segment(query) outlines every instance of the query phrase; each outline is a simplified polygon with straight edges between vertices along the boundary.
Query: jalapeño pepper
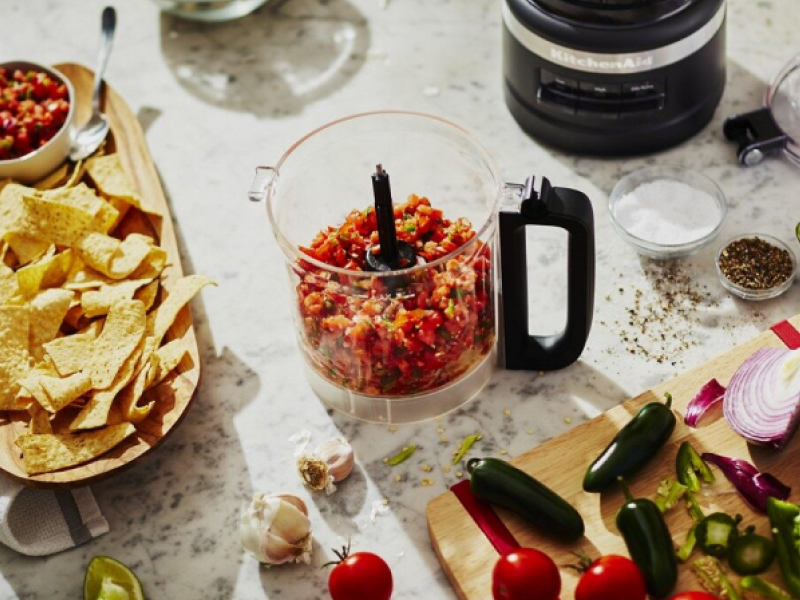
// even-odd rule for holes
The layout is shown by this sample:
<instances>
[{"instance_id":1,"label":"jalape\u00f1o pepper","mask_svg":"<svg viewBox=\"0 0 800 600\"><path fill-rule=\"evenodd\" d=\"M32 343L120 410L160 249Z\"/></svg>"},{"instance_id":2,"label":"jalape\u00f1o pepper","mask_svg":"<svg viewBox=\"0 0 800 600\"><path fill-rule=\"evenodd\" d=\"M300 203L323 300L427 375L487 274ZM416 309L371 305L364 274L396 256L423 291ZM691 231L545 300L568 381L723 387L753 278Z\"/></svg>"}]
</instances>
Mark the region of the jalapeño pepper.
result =
<instances>
[{"instance_id":1,"label":"jalape\u00f1o pepper","mask_svg":"<svg viewBox=\"0 0 800 600\"><path fill-rule=\"evenodd\" d=\"M714 475L709 466L690 443L687 441L682 443L677 454L676 463L677 477L679 482L688 487L689 491L694 492L699 492L701 485L700 480L706 483L713 483L715 479Z\"/></svg>"},{"instance_id":2,"label":"jalape\u00f1o pepper","mask_svg":"<svg viewBox=\"0 0 800 600\"><path fill-rule=\"evenodd\" d=\"M743 518L738 514L735 519L724 513L718 512L704 517L697 526L696 531L697 545L708 555L720 558L727 556L730 546L738 535L738 526Z\"/></svg>"},{"instance_id":3,"label":"jalape\u00f1o pepper","mask_svg":"<svg viewBox=\"0 0 800 600\"><path fill-rule=\"evenodd\" d=\"M617 526L624 539L630 555L644 576L648 593L656 599L664 598L672 591L676 584L678 576L677 562L671 536L661 512L654 502L645 498L635 499L621 476L619 482L625 494L626 502L619 511L616 518Z\"/></svg>"},{"instance_id":4,"label":"jalape\u00f1o pepper","mask_svg":"<svg viewBox=\"0 0 800 600\"><path fill-rule=\"evenodd\" d=\"M773 497L768 497L767 508L778 561L784 582L790 593L795 596L800 596L800 507L792 503L779 500Z\"/></svg>"},{"instance_id":5,"label":"jalape\u00f1o pepper","mask_svg":"<svg viewBox=\"0 0 800 600\"><path fill-rule=\"evenodd\" d=\"M584 535L584 523L582 517L572 505L534 478L504 461L493 458L473 458L467 462L467 468L470 474L470 489L475 496L488 503L502 507L514 512L542 531L556 538L570 542L575 541Z\"/></svg>"},{"instance_id":6,"label":"jalape\u00f1o pepper","mask_svg":"<svg viewBox=\"0 0 800 600\"><path fill-rule=\"evenodd\" d=\"M728 561L732 569L739 575L756 575L764 572L770 567L775 557L775 548L772 540L755 533L755 527L749 526L745 532L731 543L728 557Z\"/></svg>"},{"instance_id":7,"label":"jalape\u00f1o pepper","mask_svg":"<svg viewBox=\"0 0 800 600\"><path fill-rule=\"evenodd\" d=\"M588 492L600 492L614 484L619 476L628 476L641 468L652 458L671 436L676 424L676 418L671 409L672 397L666 393L667 403L653 402L643 406L634 417L615 437L609 445L587 470L583 483L584 490Z\"/></svg>"}]
</instances>

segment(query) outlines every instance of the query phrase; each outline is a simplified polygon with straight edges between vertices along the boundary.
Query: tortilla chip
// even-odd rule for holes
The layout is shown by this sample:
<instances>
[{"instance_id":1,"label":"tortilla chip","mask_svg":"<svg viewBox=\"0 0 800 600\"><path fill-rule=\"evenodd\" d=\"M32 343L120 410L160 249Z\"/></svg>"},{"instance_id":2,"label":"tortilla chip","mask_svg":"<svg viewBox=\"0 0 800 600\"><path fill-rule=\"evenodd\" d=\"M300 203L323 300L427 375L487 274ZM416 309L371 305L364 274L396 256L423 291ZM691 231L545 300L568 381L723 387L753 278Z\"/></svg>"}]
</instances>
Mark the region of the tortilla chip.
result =
<instances>
[{"instance_id":1,"label":"tortilla chip","mask_svg":"<svg viewBox=\"0 0 800 600\"><path fill-rule=\"evenodd\" d=\"M151 372L153 364L149 361L156 348L156 344L154 338L146 338L143 352L138 362L134 379L118 394L119 406L124 419L133 423L139 423L147 417L153 406L153 401L144 406L136 406L146 388L148 380L152 379Z\"/></svg>"},{"instance_id":2,"label":"tortilla chip","mask_svg":"<svg viewBox=\"0 0 800 600\"><path fill-rule=\"evenodd\" d=\"M114 382L117 375L125 362L131 355L143 338L145 330L146 318L143 303L133 300L123 300L118 302L111 308L100 336L94 341L91 359L85 367L92 377L93 387L99 390L107 389Z\"/></svg>"},{"instance_id":3,"label":"tortilla chip","mask_svg":"<svg viewBox=\"0 0 800 600\"><path fill-rule=\"evenodd\" d=\"M40 190L49 190L60 186L68 180L70 175L69 170L70 169L69 164L65 162L61 166L42 179L34 183L33 187Z\"/></svg>"},{"instance_id":4,"label":"tortilla chip","mask_svg":"<svg viewBox=\"0 0 800 600\"><path fill-rule=\"evenodd\" d=\"M75 165L69 179L65 182L63 187L72 187L78 184L78 183L84 176L86 169L84 160L79 160Z\"/></svg>"},{"instance_id":5,"label":"tortilla chip","mask_svg":"<svg viewBox=\"0 0 800 600\"><path fill-rule=\"evenodd\" d=\"M38 434L51 434L53 431L49 413L40 406L38 405L33 405L29 410L31 417L29 425L28 433L33 435Z\"/></svg>"},{"instance_id":6,"label":"tortilla chip","mask_svg":"<svg viewBox=\"0 0 800 600\"><path fill-rule=\"evenodd\" d=\"M139 279L154 279L160 276L167 264L167 254L165 250L157 246L152 246L148 254L134 272L130 276L130 278Z\"/></svg>"},{"instance_id":7,"label":"tortilla chip","mask_svg":"<svg viewBox=\"0 0 800 600\"><path fill-rule=\"evenodd\" d=\"M53 363L60 376L65 377L84 369L88 364L93 352L96 335L90 331L60 338L58 338L43 345L48 357Z\"/></svg>"},{"instance_id":8,"label":"tortilla chip","mask_svg":"<svg viewBox=\"0 0 800 600\"><path fill-rule=\"evenodd\" d=\"M19 220L23 211L23 196L35 193L37 190L15 183L9 183L0 190L0 232L8 232Z\"/></svg>"},{"instance_id":9,"label":"tortilla chip","mask_svg":"<svg viewBox=\"0 0 800 600\"><path fill-rule=\"evenodd\" d=\"M29 310L24 307L2 306L0 310L0 410L20 410L17 394L20 387L17 382L29 368Z\"/></svg>"},{"instance_id":10,"label":"tortilla chip","mask_svg":"<svg viewBox=\"0 0 800 600\"><path fill-rule=\"evenodd\" d=\"M184 339L176 339L166 344L157 350L155 354L158 360L158 364L154 376L148 386L148 388L159 384L176 368L188 351Z\"/></svg>"},{"instance_id":11,"label":"tortilla chip","mask_svg":"<svg viewBox=\"0 0 800 600\"><path fill-rule=\"evenodd\" d=\"M98 290L88 290L84 292L81 297L81 302L84 315L89 318L107 314L113 305L120 300L131 300L138 289L150 283L150 280L144 279L142 280L124 280L101 286ZM149 307L145 306L145 312Z\"/></svg>"},{"instance_id":12,"label":"tortilla chip","mask_svg":"<svg viewBox=\"0 0 800 600\"><path fill-rule=\"evenodd\" d=\"M23 210L18 220L8 229L12 232L22 234L62 246L72 246L76 244L83 234L91 230L91 226L96 214L88 212L82 208L53 200L48 200L35 196L23 196Z\"/></svg>"},{"instance_id":13,"label":"tortilla chip","mask_svg":"<svg viewBox=\"0 0 800 600\"><path fill-rule=\"evenodd\" d=\"M134 299L141 301L144 305L145 311L149 311L152 307L157 299L160 286L159 280L155 278L152 282L137 290L134 295Z\"/></svg>"},{"instance_id":14,"label":"tortilla chip","mask_svg":"<svg viewBox=\"0 0 800 600\"><path fill-rule=\"evenodd\" d=\"M107 275L113 258L117 252L120 246L120 240L100 233L89 233L80 240L77 245L79 255L85 264L103 275Z\"/></svg>"},{"instance_id":15,"label":"tortilla chip","mask_svg":"<svg viewBox=\"0 0 800 600\"><path fill-rule=\"evenodd\" d=\"M47 289L38 293L30 302L30 350L33 357L37 361L41 360L44 352L42 346L55 338L68 311L75 292L61 289Z\"/></svg>"},{"instance_id":16,"label":"tortilla chip","mask_svg":"<svg viewBox=\"0 0 800 600\"><path fill-rule=\"evenodd\" d=\"M81 464L104 454L135 433L136 429L134 425L127 423L122 423L91 432L76 434L29 434L21 436L18 443L22 451L25 470L30 475L54 471Z\"/></svg>"},{"instance_id":17,"label":"tortilla chip","mask_svg":"<svg viewBox=\"0 0 800 600\"><path fill-rule=\"evenodd\" d=\"M48 405L40 402L45 409L49 412L54 413L67 406L91 390L92 384L91 379L87 373L79 372L65 378L45 376L40 376L40 384L49 398L50 404Z\"/></svg>"},{"instance_id":18,"label":"tortilla chip","mask_svg":"<svg viewBox=\"0 0 800 600\"><path fill-rule=\"evenodd\" d=\"M96 195L94 191L83 183L80 183L74 187L64 187L41 193L40 197L45 200L62 204L82 210L92 215L93 219L87 229L94 232L107 233L117 221L119 214L114 207L103 199Z\"/></svg>"},{"instance_id":19,"label":"tortilla chip","mask_svg":"<svg viewBox=\"0 0 800 600\"><path fill-rule=\"evenodd\" d=\"M114 281L90 267L86 266L79 257L75 257L73 261L73 268L68 275L63 286L67 289L79 291L90 289L96 289L105 284L113 283Z\"/></svg>"},{"instance_id":20,"label":"tortilla chip","mask_svg":"<svg viewBox=\"0 0 800 600\"><path fill-rule=\"evenodd\" d=\"M132 274L141 264L149 254L152 247L153 239L146 236L138 234L130 234L121 242L117 251L112 258L108 271L104 273L110 277L117 280L125 278Z\"/></svg>"},{"instance_id":21,"label":"tortilla chip","mask_svg":"<svg viewBox=\"0 0 800 600\"><path fill-rule=\"evenodd\" d=\"M19 293L19 289L16 275L12 269L0 262L0 305L6 304L8 301Z\"/></svg>"},{"instance_id":22,"label":"tortilla chip","mask_svg":"<svg viewBox=\"0 0 800 600\"><path fill-rule=\"evenodd\" d=\"M115 153L104 156L91 158L87 162L87 172L99 190L107 196L120 199L137 208L146 212L153 212L152 210L144 206L130 179L122 166L119 155Z\"/></svg>"},{"instance_id":23,"label":"tortilla chip","mask_svg":"<svg viewBox=\"0 0 800 600\"><path fill-rule=\"evenodd\" d=\"M75 333L78 335L89 335L96 339L99 335L105 322L105 319L97 319L90 322L87 326L80 330Z\"/></svg>"},{"instance_id":24,"label":"tortilla chip","mask_svg":"<svg viewBox=\"0 0 800 600\"><path fill-rule=\"evenodd\" d=\"M190 275L179 280L173 285L168 296L157 309L148 315L148 331L147 335L151 335L159 345L168 330L173 324L180 310L204 287L208 285L217 285L214 281L202 275Z\"/></svg>"},{"instance_id":25,"label":"tortilla chip","mask_svg":"<svg viewBox=\"0 0 800 600\"><path fill-rule=\"evenodd\" d=\"M51 245L47 242L43 241L24 235L10 232L6 234L5 238L8 245L17 257L20 265L25 265L39 258L45 254Z\"/></svg>"},{"instance_id":26,"label":"tortilla chip","mask_svg":"<svg viewBox=\"0 0 800 600\"><path fill-rule=\"evenodd\" d=\"M40 290L60 286L65 280L71 266L73 255L69 249L57 254L55 252L55 247L51 246L47 253L40 259L20 269L16 272L19 289L24 297L31 298L37 294Z\"/></svg>"},{"instance_id":27,"label":"tortilla chip","mask_svg":"<svg viewBox=\"0 0 800 600\"><path fill-rule=\"evenodd\" d=\"M70 430L89 429L99 427L107 424L110 409L119 393L135 376L136 368L144 348L144 340L142 340L120 368L113 382L107 389L96 391L70 425Z\"/></svg>"}]
</instances>

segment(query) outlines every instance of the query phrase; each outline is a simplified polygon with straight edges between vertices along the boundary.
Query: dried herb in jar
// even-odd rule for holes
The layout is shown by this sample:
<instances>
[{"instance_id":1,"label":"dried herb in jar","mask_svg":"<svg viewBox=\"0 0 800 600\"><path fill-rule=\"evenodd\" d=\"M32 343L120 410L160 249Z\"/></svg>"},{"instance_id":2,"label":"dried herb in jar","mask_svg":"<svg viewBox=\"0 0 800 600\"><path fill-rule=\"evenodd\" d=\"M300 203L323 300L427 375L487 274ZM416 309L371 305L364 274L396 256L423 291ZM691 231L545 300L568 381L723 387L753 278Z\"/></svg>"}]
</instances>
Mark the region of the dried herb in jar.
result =
<instances>
[{"instance_id":1,"label":"dried herb in jar","mask_svg":"<svg viewBox=\"0 0 800 600\"><path fill-rule=\"evenodd\" d=\"M773 288L786 282L793 275L793 263L789 252L757 237L739 239L732 242L725 247L720 254L718 261L719 267L724 276L733 283L747 289L756 290L764 290Z\"/></svg>"}]
</instances>

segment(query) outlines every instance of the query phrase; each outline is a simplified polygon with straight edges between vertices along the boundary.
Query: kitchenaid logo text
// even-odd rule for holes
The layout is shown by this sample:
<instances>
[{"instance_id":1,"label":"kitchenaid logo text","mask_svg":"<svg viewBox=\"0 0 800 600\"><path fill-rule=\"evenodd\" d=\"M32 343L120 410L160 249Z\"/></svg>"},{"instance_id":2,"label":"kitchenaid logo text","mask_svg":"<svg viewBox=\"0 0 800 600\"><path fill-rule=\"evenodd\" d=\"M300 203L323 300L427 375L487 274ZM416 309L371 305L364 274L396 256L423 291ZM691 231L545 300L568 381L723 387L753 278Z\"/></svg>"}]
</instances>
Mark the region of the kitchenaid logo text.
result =
<instances>
[{"instance_id":1,"label":"kitchenaid logo text","mask_svg":"<svg viewBox=\"0 0 800 600\"><path fill-rule=\"evenodd\" d=\"M550 58L554 61L565 65L600 71L628 71L632 69L640 69L654 66L654 56L650 54L629 55L615 60L606 60L600 59L587 55L575 55L562 49L554 48L550 48Z\"/></svg>"}]
</instances>

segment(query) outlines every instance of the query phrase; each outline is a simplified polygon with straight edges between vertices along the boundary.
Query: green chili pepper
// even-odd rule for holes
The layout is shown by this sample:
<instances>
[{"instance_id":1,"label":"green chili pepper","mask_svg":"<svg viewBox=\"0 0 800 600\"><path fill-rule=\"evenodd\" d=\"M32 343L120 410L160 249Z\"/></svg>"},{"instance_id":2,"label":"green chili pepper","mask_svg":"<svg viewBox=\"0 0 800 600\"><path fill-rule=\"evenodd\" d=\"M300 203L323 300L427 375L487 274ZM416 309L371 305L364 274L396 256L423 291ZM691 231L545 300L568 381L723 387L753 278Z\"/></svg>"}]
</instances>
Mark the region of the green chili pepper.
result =
<instances>
[{"instance_id":1,"label":"green chili pepper","mask_svg":"<svg viewBox=\"0 0 800 600\"><path fill-rule=\"evenodd\" d=\"M731 543L735 540L738 535L738 526L742 519L741 514L734 518L724 513L717 512L705 517L700 522L697 526L696 532L697 542L700 549L708 555L716 557L723 557L727 556Z\"/></svg>"},{"instance_id":2,"label":"green chili pepper","mask_svg":"<svg viewBox=\"0 0 800 600\"><path fill-rule=\"evenodd\" d=\"M644 576L648 593L656 599L665 598L676 585L678 574L676 557L671 536L661 512L653 501L645 498L634 499L623 478L619 476L618 480L625 494L626 502L617 514L616 521L617 526L624 539L630 555L634 562L638 565Z\"/></svg>"},{"instance_id":3,"label":"green chili pepper","mask_svg":"<svg viewBox=\"0 0 800 600\"><path fill-rule=\"evenodd\" d=\"M676 418L671 409L672 398L670 394L666 394L666 403L652 402L642 407L634 417L615 437L609 445L587 470L583 483L584 490L588 492L599 492L613 485L619 476L628 476L642 468L660 449L670 437L676 425Z\"/></svg>"},{"instance_id":4,"label":"green chili pepper","mask_svg":"<svg viewBox=\"0 0 800 600\"><path fill-rule=\"evenodd\" d=\"M655 500L655 502L661 512L665 513L674 507L685 494L687 490L686 486L672 479L665 479L660 483Z\"/></svg>"},{"instance_id":5,"label":"green chili pepper","mask_svg":"<svg viewBox=\"0 0 800 600\"><path fill-rule=\"evenodd\" d=\"M576 541L584 535L585 529L583 519L573 506L537 480L526 473L506 462L495 458L473 458L468 461L467 468L470 474L470 489L476 497L488 503L502 507L514 512L545 533L562 540L570 542Z\"/></svg>"},{"instance_id":6,"label":"green chili pepper","mask_svg":"<svg viewBox=\"0 0 800 600\"><path fill-rule=\"evenodd\" d=\"M715 479L714 475L709 466L690 443L687 441L682 443L679 449L676 460L677 479L682 484L688 487L691 492L698 492L701 487L700 479L706 483L713 483Z\"/></svg>"},{"instance_id":7,"label":"green chili pepper","mask_svg":"<svg viewBox=\"0 0 800 600\"><path fill-rule=\"evenodd\" d=\"M386 461L390 466L396 466L400 464L406 460L413 455L416 449L415 443L405 447L396 455Z\"/></svg>"},{"instance_id":8,"label":"green chili pepper","mask_svg":"<svg viewBox=\"0 0 800 600\"><path fill-rule=\"evenodd\" d=\"M743 578L740 582L740 586L744 591L753 592L768 600L792 600L791 596L773 584L769 583L754 575L750 575Z\"/></svg>"},{"instance_id":9,"label":"green chili pepper","mask_svg":"<svg viewBox=\"0 0 800 600\"><path fill-rule=\"evenodd\" d=\"M745 532L731 543L728 556L729 565L738 575L754 575L762 573L770 567L775 557L775 546L771 540L754 532L755 528L750 525Z\"/></svg>"},{"instance_id":10,"label":"green chili pepper","mask_svg":"<svg viewBox=\"0 0 800 600\"><path fill-rule=\"evenodd\" d=\"M677 558L682 562L686 562L690 557L696 544L696 525L693 525L689 531L683 544L677 549L676 554Z\"/></svg>"},{"instance_id":11,"label":"green chili pepper","mask_svg":"<svg viewBox=\"0 0 800 600\"><path fill-rule=\"evenodd\" d=\"M482 434L473 434L466 437L462 443L459 449L453 459L452 465L457 465L471 448L475 442L482 439Z\"/></svg>"},{"instance_id":12,"label":"green chili pepper","mask_svg":"<svg viewBox=\"0 0 800 600\"><path fill-rule=\"evenodd\" d=\"M800 507L792 503L779 500L773 497L769 497L767 503L768 513L778 561L784 582L792 595L800 597Z\"/></svg>"},{"instance_id":13,"label":"green chili pepper","mask_svg":"<svg viewBox=\"0 0 800 600\"><path fill-rule=\"evenodd\" d=\"M689 513L693 520L697 524L705 518L705 515L699 505L693 492L688 491L684 494L687 502L687 508Z\"/></svg>"},{"instance_id":14,"label":"green chili pepper","mask_svg":"<svg viewBox=\"0 0 800 600\"><path fill-rule=\"evenodd\" d=\"M711 556L706 556L696 560L691 564L694 570L703 587L713 595L730 600L742 600L741 596L737 591L735 587L726 576L718 559Z\"/></svg>"}]
</instances>

